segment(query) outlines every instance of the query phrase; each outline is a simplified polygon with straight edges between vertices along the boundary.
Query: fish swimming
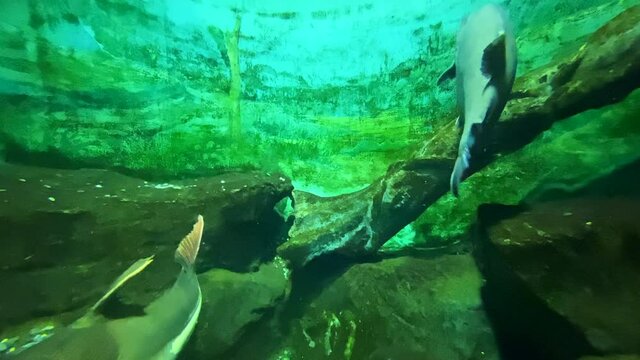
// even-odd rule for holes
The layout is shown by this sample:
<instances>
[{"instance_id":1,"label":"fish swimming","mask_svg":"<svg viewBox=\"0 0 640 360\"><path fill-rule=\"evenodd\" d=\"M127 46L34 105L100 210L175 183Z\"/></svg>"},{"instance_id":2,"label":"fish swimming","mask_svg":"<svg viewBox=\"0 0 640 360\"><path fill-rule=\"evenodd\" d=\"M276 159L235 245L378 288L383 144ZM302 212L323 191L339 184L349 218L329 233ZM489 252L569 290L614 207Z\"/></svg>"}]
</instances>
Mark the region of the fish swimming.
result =
<instances>
[{"instance_id":1,"label":"fish swimming","mask_svg":"<svg viewBox=\"0 0 640 360\"><path fill-rule=\"evenodd\" d=\"M181 241L175 253L175 259L182 267L177 279L171 288L145 307L145 315L137 317L129 317L118 319L106 319L97 314L96 310L104 301L128 280L139 273L153 261L153 257L141 259L132 265L115 281L110 289L90 310L86 315L67 327L60 330L44 341L13 356L14 359L53 360L142 360L151 359L156 360L175 359L190 336L197 322L202 302L202 296L194 266L202 236L205 221L199 215L192 231Z\"/></svg>"},{"instance_id":2,"label":"fish swimming","mask_svg":"<svg viewBox=\"0 0 640 360\"><path fill-rule=\"evenodd\" d=\"M458 127L462 129L462 135L459 143L458 154L450 180L451 191L457 198L459 185L462 181L471 175L473 160L481 150L492 125L498 120L506 104L514 82L517 63L517 52L513 28L505 9L495 4L488 4L478 9L463 20L457 35L456 57L453 65L440 76L438 85L449 79L456 78L457 105L459 116L457 122Z\"/></svg>"}]
</instances>

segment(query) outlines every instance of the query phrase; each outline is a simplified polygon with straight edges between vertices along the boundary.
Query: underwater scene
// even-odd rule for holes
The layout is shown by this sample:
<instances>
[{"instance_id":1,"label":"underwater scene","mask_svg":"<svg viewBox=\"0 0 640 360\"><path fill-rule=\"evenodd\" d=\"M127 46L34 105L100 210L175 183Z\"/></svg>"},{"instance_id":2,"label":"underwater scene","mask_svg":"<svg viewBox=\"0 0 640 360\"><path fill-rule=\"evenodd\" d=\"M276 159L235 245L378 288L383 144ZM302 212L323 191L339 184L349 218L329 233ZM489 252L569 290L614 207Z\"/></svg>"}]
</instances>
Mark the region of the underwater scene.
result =
<instances>
[{"instance_id":1,"label":"underwater scene","mask_svg":"<svg viewBox=\"0 0 640 360\"><path fill-rule=\"evenodd\" d=\"M640 0L0 0L0 359L99 360L193 359L252 360L640 360Z\"/></svg>"}]
</instances>

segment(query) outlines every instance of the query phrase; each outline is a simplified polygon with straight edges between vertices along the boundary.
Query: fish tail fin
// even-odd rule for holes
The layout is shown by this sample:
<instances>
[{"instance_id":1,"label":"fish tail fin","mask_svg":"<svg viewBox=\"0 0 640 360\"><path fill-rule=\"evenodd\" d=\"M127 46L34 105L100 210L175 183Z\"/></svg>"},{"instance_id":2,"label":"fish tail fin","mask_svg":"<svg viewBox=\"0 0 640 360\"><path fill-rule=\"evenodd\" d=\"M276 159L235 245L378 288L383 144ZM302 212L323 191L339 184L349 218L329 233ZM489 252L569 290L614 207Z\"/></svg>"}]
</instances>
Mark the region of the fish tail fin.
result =
<instances>
[{"instance_id":1,"label":"fish tail fin","mask_svg":"<svg viewBox=\"0 0 640 360\"><path fill-rule=\"evenodd\" d=\"M204 225L204 221L202 216L199 214L191 232L183 238L175 252L175 260L185 268L193 268L200 246Z\"/></svg>"}]
</instances>

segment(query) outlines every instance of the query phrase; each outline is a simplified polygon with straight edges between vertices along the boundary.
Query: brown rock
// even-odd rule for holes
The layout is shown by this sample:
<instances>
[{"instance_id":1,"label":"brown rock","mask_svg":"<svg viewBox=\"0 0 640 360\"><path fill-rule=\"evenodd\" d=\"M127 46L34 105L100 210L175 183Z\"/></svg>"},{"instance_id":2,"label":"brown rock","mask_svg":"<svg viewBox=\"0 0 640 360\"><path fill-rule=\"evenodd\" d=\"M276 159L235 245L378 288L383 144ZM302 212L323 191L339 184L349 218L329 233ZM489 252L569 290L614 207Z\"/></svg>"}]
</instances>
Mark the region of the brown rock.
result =
<instances>
[{"instance_id":1,"label":"brown rock","mask_svg":"<svg viewBox=\"0 0 640 360\"><path fill-rule=\"evenodd\" d=\"M206 227L198 265L199 272L215 266L244 270L272 255L284 221L272 210L275 204L290 193L292 187L289 181L277 175L270 176L256 172L226 174L214 177L177 181L167 184L154 184L105 170L59 170L2 164L0 170L0 287L4 290L0 302L0 329L10 323L19 323L36 316L49 315L80 308L97 299L115 277L137 258L158 254L151 270L142 273L144 287L136 289L135 301L144 301L141 295L153 296L156 291L171 282L177 268L172 259L172 253L184 234L188 232L198 214L204 215Z\"/></svg>"}]
</instances>

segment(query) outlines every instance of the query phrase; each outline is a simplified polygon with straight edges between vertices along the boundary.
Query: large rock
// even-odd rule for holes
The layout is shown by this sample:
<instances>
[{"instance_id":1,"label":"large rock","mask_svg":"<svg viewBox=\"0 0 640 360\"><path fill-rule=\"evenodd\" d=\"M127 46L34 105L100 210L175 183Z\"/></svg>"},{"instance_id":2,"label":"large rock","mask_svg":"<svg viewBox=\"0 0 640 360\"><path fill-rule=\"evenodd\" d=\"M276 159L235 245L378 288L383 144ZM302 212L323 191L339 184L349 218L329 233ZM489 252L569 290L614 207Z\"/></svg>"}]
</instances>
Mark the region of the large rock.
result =
<instances>
[{"instance_id":1,"label":"large rock","mask_svg":"<svg viewBox=\"0 0 640 360\"><path fill-rule=\"evenodd\" d=\"M199 279L203 294L203 305L197 326L189 343L181 355L185 359L203 359L220 358L221 354L233 347L249 326L262 318L264 314L281 303L286 301L290 291L290 280L289 271L282 261L276 258L274 262L262 265L257 272L249 273L236 273L221 269L212 270L199 276Z\"/></svg>"},{"instance_id":2,"label":"large rock","mask_svg":"<svg viewBox=\"0 0 640 360\"><path fill-rule=\"evenodd\" d=\"M489 312L506 353L517 358L518 354L529 354L527 359L573 359L583 355L640 353L640 313L634 309L640 308L640 229L637 219L640 203L637 198L608 198L595 197L559 200L539 203L523 208L493 205L480 208L476 257L487 280L484 296Z\"/></svg>"},{"instance_id":3,"label":"large rock","mask_svg":"<svg viewBox=\"0 0 640 360\"><path fill-rule=\"evenodd\" d=\"M393 235L413 220L447 191L449 172L455 158L458 139L454 121L439 129L412 159L392 165L386 175L365 189L348 195L353 210L339 219L340 226L329 229L319 237L317 224L334 224L338 216L333 210L343 208L344 196L315 199L307 205L295 204L300 207L290 233L291 239L278 250L281 255L296 264L303 264L318 256L347 249L350 254L364 254L374 252ZM640 53L634 50L640 45L640 6L633 6L594 33L580 49L568 57L518 78L514 88L516 98L509 102L488 146L488 154L507 153L522 148L557 121L586 110L618 102L640 85ZM372 199L385 199L394 205L393 212L400 214L389 218L386 211L375 211L378 206ZM385 230L381 235L369 230L380 223ZM478 164L477 170L491 162L492 158L488 157ZM386 184L391 184L391 192Z\"/></svg>"},{"instance_id":4,"label":"large rock","mask_svg":"<svg viewBox=\"0 0 640 360\"><path fill-rule=\"evenodd\" d=\"M482 280L470 255L461 255L427 259L420 259L407 257L391 259L380 262L354 265L333 280L317 280L317 288L302 296L307 301L292 297L289 306L297 309L291 310L283 332L284 338L269 340L259 336L245 342L233 353L229 353L227 358L240 359L395 359L401 360L418 359L498 359L496 344L481 304L480 291ZM277 345L267 346L267 353L260 352L265 346L265 340ZM305 288L314 288L302 283Z\"/></svg>"},{"instance_id":5,"label":"large rock","mask_svg":"<svg viewBox=\"0 0 640 360\"><path fill-rule=\"evenodd\" d=\"M197 325L188 344L183 350L180 356L185 359L204 359L217 358L235 344L251 324L259 320L280 303L286 301L290 290L289 272L281 259L276 258L272 262L263 264L256 272L239 273L221 269L209 270L198 275L203 298L203 302ZM17 349L42 341L39 337L57 334L58 327L65 326L81 316L81 311L73 314L59 314L46 318L40 318L0 332L0 338L6 338L0 345L0 357L14 345ZM133 315L124 313L128 304L119 303L110 299L100 310L105 316L118 317ZM145 280L139 275L126 284L114 297L119 295L129 287L136 287ZM142 273L152 277L162 275L157 268L151 268ZM138 305L147 305L142 299L137 298ZM119 315L113 311L120 311Z\"/></svg>"},{"instance_id":6,"label":"large rock","mask_svg":"<svg viewBox=\"0 0 640 360\"><path fill-rule=\"evenodd\" d=\"M58 170L1 164L0 171L0 285L4 290L0 302L0 328L38 316L50 315L79 308L96 299L109 283L135 259L158 253L152 268L158 269L139 275L145 277L149 273L161 273L167 276L152 275L133 298L140 298L140 293L150 292L149 296L171 281L177 267L173 262L171 254L180 240L189 231L198 213L205 217L204 237L198 264L199 272L215 266L238 270L246 270L273 256L275 247L282 231L283 221L272 207L291 192L292 186L284 177L256 172L223 174L215 177L178 181L167 184L156 184L103 170Z\"/></svg>"},{"instance_id":7,"label":"large rock","mask_svg":"<svg viewBox=\"0 0 640 360\"><path fill-rule=\"evenodd\" d=\"M444 162L440 164L434 161L421 170L412 162L413 167L401 164L388 170L388 175L363 191L332 198L325 198L294 190L294 225L289 233L289 240L278 249L279 254L292 262L294 266L301 266L313 259L325 254L337 253L353 256L361 255L365 252L373 252L398 231L399 222L415 218L420 214L424 205L435 201L447 188L446 178L452 169L451 164Z\"/></svg>"}]
</instances>

